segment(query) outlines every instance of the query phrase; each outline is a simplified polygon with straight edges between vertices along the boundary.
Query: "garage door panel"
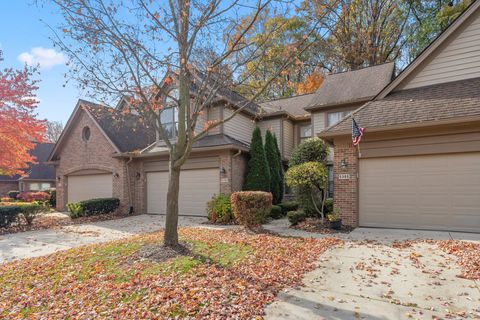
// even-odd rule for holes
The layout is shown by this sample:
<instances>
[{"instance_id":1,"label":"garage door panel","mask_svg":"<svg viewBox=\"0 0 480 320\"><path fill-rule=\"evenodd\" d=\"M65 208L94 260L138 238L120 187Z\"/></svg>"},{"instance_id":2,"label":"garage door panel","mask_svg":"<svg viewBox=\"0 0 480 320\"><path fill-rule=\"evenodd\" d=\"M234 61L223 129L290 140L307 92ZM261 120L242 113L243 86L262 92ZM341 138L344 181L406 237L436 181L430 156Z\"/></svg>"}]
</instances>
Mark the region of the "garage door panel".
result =
<instances>
[{"instance_id":1,"label":"garage door panel","mask_svg":"<svg viewBox=\"0 0 480 320\"><path fill-rule=\"evenodd\" d=\"M469 231L480 232L480 153L459 154L362 159L360 161L359 198L360 226L411 228L427 229Z\"/></svg>"},{"instance_id":2,"label":"garage door panel","mask_svg":"<svg viewBox=\"0 0 480 320\"><path fill-rule=\"evenodd\" d=\"M111 174L97 174L93 175L89 175L69 176L67 188L68 188L67 202L69 203L92 199L99 198L105 198L112 197L112 186L113 186Z\"/></svg>"},{"instance_id":3,"label":"garage door panel","mask_svg":"<svg viewBox=\"0 0 480 320\"><path fill-rule=\"evenodd\" d=\"M180 215L187 215L206 216L206 202L211 199L213 195L219 193L219 185L220 181L219 168L213 169L185 170L180 173L179 212ZM166 196L168 185L168 172L151 172L147 174L147 211L150 213L155 213L166 214Z\"/></svg>"}]
</instances>

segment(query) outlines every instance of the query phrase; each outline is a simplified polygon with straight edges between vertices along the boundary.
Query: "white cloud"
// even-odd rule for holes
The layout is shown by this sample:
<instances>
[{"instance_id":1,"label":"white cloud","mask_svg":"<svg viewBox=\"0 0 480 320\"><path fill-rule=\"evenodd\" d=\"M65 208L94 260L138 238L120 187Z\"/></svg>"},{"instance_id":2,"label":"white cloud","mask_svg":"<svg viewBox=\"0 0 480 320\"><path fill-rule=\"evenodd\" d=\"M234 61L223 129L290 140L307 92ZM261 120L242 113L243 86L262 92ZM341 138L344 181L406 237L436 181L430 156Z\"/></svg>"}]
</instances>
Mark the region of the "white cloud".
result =
<instances>
[{"instance_id":1,"label":"white cloud","mask_svg":"<svg viewBox=\"0 0 480 320\"><path fill-rule=\"evenodd\" d=\"M60 65L66 63L66 58L62 52L58 52L54 49L48 49L41 47L34 47L28 52L23 52L18 56L18 60L23 63L30 65L35 65L39 64L41 69L50 69L56 65Z\"/></svg>"}]
</instances>

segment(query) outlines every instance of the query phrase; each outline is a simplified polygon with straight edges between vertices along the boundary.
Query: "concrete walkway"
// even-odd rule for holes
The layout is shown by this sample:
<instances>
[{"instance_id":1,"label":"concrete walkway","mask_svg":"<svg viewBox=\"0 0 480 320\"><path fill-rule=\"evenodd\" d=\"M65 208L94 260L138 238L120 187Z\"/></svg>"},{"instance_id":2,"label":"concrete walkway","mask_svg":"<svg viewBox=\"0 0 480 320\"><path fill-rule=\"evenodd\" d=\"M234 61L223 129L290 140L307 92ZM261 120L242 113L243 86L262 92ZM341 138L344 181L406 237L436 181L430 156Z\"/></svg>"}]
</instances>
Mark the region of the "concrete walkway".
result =
<instances>
[{"instance_id":1,"label":"concrete walkway","mask_svg":"<svg viewBox=\"0 0 480 320\"><path fill-rule=\"evenodd\" d=\"M480 234L359 228L348 234L340 234L339 237L345 240L343 245L331 249L320 257L318 268L306 275L303 288L283 291L272 304L266 308L266 319L446 319L480 319L480 283L471 280L461 279L456 276L460 271L456 263L456 257L445 253L432 244L422 242L406 248L393 248L391 242L412 239L428 239L443 240L453 239L473 241L480 241ZM323 237L332 235L315 234L289 229L286 221L277 219L265 228L285 235Z\"/></svg>"},{"instance_id":2,"label":"concrete walkway","mask_svg":"<svg viewBox=\"0 0 480 320\"><path fill-rule=\"evenodd\" d=\"M122 238L137 234L156 231L163 228L165 223L165 216L161 215L138 215L125 218L92 223L88 224L74 225L44 230L24 232L0 236L0 264L12 260L46 255L60 250L64 250L83 245L108 241ZM180 226L206 226L201 224L207 219L199 217L180 217L179 222Z\"/></svg>"}]
</instances>

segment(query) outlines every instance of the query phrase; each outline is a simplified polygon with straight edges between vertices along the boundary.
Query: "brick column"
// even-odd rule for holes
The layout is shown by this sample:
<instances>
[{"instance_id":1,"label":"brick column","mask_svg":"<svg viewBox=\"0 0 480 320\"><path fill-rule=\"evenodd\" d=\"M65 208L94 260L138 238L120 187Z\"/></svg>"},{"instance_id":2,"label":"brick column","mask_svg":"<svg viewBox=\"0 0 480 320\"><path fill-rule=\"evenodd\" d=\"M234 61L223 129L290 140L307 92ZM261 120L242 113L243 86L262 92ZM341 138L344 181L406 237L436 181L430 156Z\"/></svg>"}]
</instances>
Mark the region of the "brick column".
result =
<instances>
[{"instance_id":1,"label":"brick column","mask_svg":"<svg viewBox=\"0 0 480 320\"><path fill-rule=\"evenodd\" d=\"M359 222L358 201L358 158L357 149L352 146L352 141L349 139L335 139L334 144L334 207L340 209L343 224L348 225L353 227L357 227ZM342 166L342 162L346 162L346 167Z\"/></svg>"}]
</instances>

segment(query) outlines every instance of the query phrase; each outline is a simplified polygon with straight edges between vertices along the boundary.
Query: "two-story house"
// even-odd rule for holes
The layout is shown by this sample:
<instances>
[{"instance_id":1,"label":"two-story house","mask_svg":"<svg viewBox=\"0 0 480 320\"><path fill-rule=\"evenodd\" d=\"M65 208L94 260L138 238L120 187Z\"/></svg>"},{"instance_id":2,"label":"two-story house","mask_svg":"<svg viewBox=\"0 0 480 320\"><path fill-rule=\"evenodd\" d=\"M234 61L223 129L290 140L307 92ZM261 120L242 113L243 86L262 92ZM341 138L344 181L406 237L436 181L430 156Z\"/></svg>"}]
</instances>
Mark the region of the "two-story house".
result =
<instances>
[{"instance_id":1,"label":"two-story house","mask_svg":"<svg viewBox=\"0 0 480 320\"><path fill-rule=\"evenodd\" d=\"M197 122L196 131L201 132L207 122L226 119L240 108L240 112L230 120L214 128L194 144L191 155L183 167L180 194L180 213L186 215L205 215L206 202L215 194L241 190L248 158L249 145L254 127L259 126L264 134L269 129L276 135L282 157L286 164L294 148L305 139L311 137L340 120L345 114L371 98L390 82L393 74L394 64L385 65L327 76L317 93L270 101L260 104L249 103L245 98L230 90L220 90L215 100L204 111ZM113 196L119 198L124 209L132 208L137 212L165 214L168 176L168 150L162 140L133 112L125 113L123 108L129 108L128 99L122 99L114 109L83 100L79 101L50 157L51 163L55 164L57 175L57 208L63 211L67 203L88 199ZM170 137L175 140L178 119L174 105L163 109L160 116L165 130ZM177 88L173 87L167 96L175 96ZM330 187L333 193L333 183Z\"/></svg>"}]
</instances>

